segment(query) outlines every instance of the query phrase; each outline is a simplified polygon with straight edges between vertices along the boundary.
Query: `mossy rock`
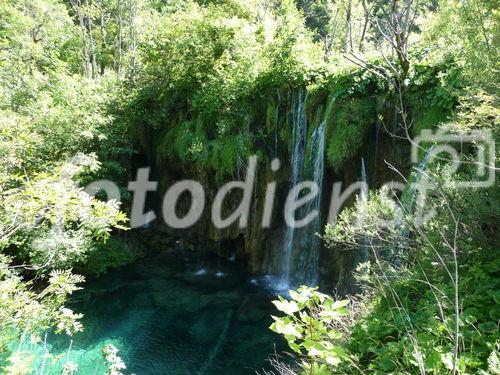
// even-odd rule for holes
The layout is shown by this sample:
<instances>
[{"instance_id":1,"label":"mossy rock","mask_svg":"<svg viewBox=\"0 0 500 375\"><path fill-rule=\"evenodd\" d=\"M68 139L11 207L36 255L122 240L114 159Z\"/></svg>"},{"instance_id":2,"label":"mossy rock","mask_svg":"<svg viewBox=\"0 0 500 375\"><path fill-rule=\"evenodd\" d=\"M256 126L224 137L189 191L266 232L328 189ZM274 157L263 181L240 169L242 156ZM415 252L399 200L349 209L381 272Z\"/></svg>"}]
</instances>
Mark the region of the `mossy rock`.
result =
<instances>
[{"instance_id":1,"label":"mossy rock","mask_svg":"<svg viewBox=\"0 0 500 375\"><path fill-rule=\"evenodd\" d=\"M337 105L330 111L331 115L326 119L327 123L327 157L329 165L336 171L339 171L344 163L355 155L363 145L371 127L376 123L377 116L376 109L376 99L368 97L361 99L353 99Z\"/></svg>"}]
</instances>

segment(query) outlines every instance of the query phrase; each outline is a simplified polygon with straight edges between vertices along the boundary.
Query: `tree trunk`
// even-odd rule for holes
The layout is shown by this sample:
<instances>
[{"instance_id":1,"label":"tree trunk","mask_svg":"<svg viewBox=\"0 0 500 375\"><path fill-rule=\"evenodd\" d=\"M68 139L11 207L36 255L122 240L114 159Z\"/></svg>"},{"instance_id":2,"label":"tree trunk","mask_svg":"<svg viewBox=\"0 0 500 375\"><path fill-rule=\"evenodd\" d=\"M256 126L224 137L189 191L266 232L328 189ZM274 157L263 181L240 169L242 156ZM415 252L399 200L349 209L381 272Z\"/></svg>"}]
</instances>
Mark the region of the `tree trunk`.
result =
<instances>
[{"instance_id":1,"label":"tree trunk","mask_svg":"<svg viewBox=\"0 0 500 375\"><path fill-rule=\"evenodd\" d=\"M95 78L97 77L97 64L96 57L95 44L92 32L92 16L90 7L89 2L90 1L86 0L87 16L87 26L89 38L90 54L92 70L92 77Z\"/></svg>"},{"instance_id":2,"label":"tree trunk","mask_svg":"<svg viewBox=\"0 0 500 375\"><path fill-rule=\"evenodd\" d=\"M130 48L129 48L131 55L131 59L130 64L131 72L130 77L132 81L135 79L136 69L136 40L135 19L137 11L137 4L135 0L129 0L129 17L130 27L129 31L130 43Z\"/></svg>"},{"instance_id":3,"label":"tree trunk","mask_svg":"<svg viewBox=\"0 0 500 375\"><path fill-rule=\"evenodd\" d=\"M120 1L122 0L117 0L117 8L116 12L117 22L117 38L116 61L116 70L117 76L120 80L122 73L122 23L121 12Z\"/></svg>"},{"instance_id":4,"label":"tree trunk","mask_svg":"<svg viewBox=\"0 0 500 375\"><path fill-rule=\"evenodd\" d=\"M82 41L83 68L83 72L84 76L88 77L90 76L89 61L89 56L87 44L87 38L86 33L87 35L85 24L82 7L81 0L70 0L73 7L76 13L78 18L81 31Z\"/></svg>"},{"instance_id":5,"label":"tree trunk","mask_svg":"<svg viewBox=\"0 0 500 375\"><path fill-rule=\"evenodd\" d=\"M352 36L352 0L348 0L346 14L346 27L347 33L345 45L345 52L348 52L353 51Z\"/></svg>"},{"instance_id":6,"label":"tree trunk","mask_svg":"<svg viewBox=\"0 0 500 375\"><path fill-rule=\"evenodd\" d=\"M363 49L363 45L367 30L370 18L373 5L369 8L367 3L366 0L362 0L362 3L364 11L364 22L362 32L360 38L359 45L359 49L362 53Z\"/></svg>"},{"instance_id":7,"label":"tree trunk","mask_svg":"<svg viewBox=\"0 0 500 375\"><path fill-rule=\"evenodd\" d=\"M102 55L100 63L100 74L104 76L106 65L103 57L106 46L106 33L105 22L104 11L103 0L99 0L100 16L100 25L101 41L100 45L101 51L101 55Z\"/></svg>"}]
</instances>

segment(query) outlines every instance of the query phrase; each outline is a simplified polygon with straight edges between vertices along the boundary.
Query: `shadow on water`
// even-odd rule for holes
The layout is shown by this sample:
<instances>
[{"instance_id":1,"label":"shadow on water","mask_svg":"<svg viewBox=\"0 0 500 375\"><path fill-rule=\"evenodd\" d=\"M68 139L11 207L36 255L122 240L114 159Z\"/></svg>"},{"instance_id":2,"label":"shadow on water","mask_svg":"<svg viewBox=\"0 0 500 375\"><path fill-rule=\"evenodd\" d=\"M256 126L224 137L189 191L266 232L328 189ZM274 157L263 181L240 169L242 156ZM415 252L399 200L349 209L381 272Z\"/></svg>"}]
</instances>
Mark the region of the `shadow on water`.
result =
<instances>
[{"instance_id":1,"label":"shadow on water","mask_svg":"<svg viewBox=\"0 0 500 375\"><path fill-rule=\"evenodd\" d=\"M266 359L273 353L284 350L283 340L268 329L272 321L270 315L276 312L270 301L275 297L260 286L242 269L230 261L224 263L220 266L213 259L197 259L186 254L175 253L151 256L136 263L110 272L102 277L88 281L83 291L77 293L71 307L86 315L83 320L85 331L74 336L70 358L79 365L79 374L103 374L101 347L111 343L121 350L119 354L127 365L127 374L254 374L256 370L269 367ZM53 351L63 353L69 347L69 339L52 335Z\"/></svg>"}]
</instances>

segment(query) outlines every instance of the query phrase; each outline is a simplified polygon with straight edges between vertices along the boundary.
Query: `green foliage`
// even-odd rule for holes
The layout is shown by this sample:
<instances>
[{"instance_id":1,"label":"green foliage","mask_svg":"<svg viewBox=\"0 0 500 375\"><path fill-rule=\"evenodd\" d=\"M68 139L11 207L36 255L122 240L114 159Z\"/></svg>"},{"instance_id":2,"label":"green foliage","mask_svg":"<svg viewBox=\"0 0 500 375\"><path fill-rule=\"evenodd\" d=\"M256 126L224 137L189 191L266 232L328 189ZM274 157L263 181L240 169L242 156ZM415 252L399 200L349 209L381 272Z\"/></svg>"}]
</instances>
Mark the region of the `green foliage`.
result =
<instances>
[{"instance_id":1,"label":"green foliage","mask_svg":"<svg viewBox=\"0 0 500 375\"><path fill-rule=\"evenodd\" d=\"M463 69L455 62L451 60L446 60L438 63L432 63L428 62L421 64L414 64L409 75L410 82L405 96L409 104L413 121L411 130L414 135L418 135L422 129L435 128L441 123L446 121L451 115L458 103L459 98L464 92L465 80L463 76Z\"/></svg>"},{"instance_id":2,"label":"green foliage","mask_svg":"<svg viewBox=\"0 0 500 375\"><path fill-rule=\"evenodd\" d=\"M368 71L360 69L339 70L335 72L329 72L308 89L308 102L314 103L308 107L318 108L320 103L324 105L323 116L320 121L326 121L326 154L329 166L336 172L340 171L344 163L352 159L366 142L369 134L376 124L382 106L390 97L390 92L387 83ZM308 118L318 118L317 113L309 109Z\"/></svg>"},{"instance_id":3,"label":"green foliage","mask_svg":"<svg viewBox=\"0 0 500 375\"><path fill-rule=\"evenodd\" d=\"M114 169L114 173L123 174L123 169L117 169L111 160L124 160L131 153L126 138L126 129L121 123L113 122L111 107L116 105L118 89L115 78L107 74L98 81L87 79L73 74L76 70L73 65L80 65L80 50L78 29L73 23L64 4L49 0L31 2L17 1L3 2L0 6L1 17L0 32L0 138L0 175L14 183L20 175L47 171L79 152L89 153L96 152L103 163L102 174Z\"/></svg>"},{"instance_id":4,"label":"green foliage","mask_svg":"<svg viewBox=\"0 0 500 375\"><path fill-rule=\"evenodd\" d=\"M395 202L392 194L387 187L375 191L370 191L367 200L357 199L354 205L343 210L337 219L335 225L327 224L323 238L327 247L333 248L337 245L343 245L349 248L363 246L375 246L377 240L381 238L382 233L385 241L394 241L401 240L401 234L405 225L403 216L405 211Z\"/></svg>"},{"instance_id":5,"label":"green foliage","mask_svg":"<svg viewBox=\"0 0 500 375\"><path fill-rule=\"evenodd\" d=\"M118 127L111 126L112 117L107 112L107 107L110 100L108 92L112 90L113 86L104 80L99 83L70 76L60 76L58 82L54 82L47 90L39 92L39 100L32 102L24 102L22 111L15 111L8 109L0 112L0 142L3 151L0 156L6 169L2 170L5 174L40 172L52 167L62 159L71 157L78 152L90 152L91 150L102 149L100 153L103 157L108 157L125 152L120 149L124 135ZM80 124L75 132L75 124Z\"/></svg>"},{"instance_id":6,"label":"green foliage","mask_svg":"<svg viewBox=\"0 0 500 375\"><path fill-rule=\"evenodd\" d=\"M301 365L303 374L330 374L328 368L337 366L343 361L348 360L348 355L341 346L335 344L343 335L330 326L333 322L348 314L346 307L349 301L335 301L329 296L319 292L314 288L303 286L296 291L290 290L290 301L278 295L278 300L272 301L278 310L286 314L282 317L273 316L274 322L269 328L284 337L292 350L303 358Z\"/></svg>"},{"instance_id":7,"label":"green foliage","mask_svg":"<svg viewBox=\"0 0 500 375\"><path fill-rule=\"evenodd\" d=\"M133 259L128 249L125 245L124 240L112 237L104 243L101 242L94 244L95 250L89 253L84 259L80 259L79 263L74 267L80 272L86 274L100 275L107 272L107 270L121 266L130 263Z\"/></svg>"},{"instance_id":8,"label":"green foliage","mask_svg":"<svg viewBox=\"0 0 500 375\"><path fill-rule=\"evenodd\" d=\"M416 111L415 115L413 119L412 130L414 134L418 135L422 130L427 129L435 129L440 123L445 121L447 117L445 112L440 108L432 106L422 110Z\"/></svg>"},{"instance_id":9,"label":"green foliage","mask_svg":"<svg viewBox=\"0 0 500 375\"><path fill-rule=\"evenodd\" d=\"M368 304L368 309L352 328L347 348L355 358L356 368L348 365L339 368L342 373L372 372L377 373L450 373L455 366L458 373L495 373L497 366L499 334L498 325L498 258L498 237L494 234L500 215L499 205L500 189L496 184L486 189L465 189L457 184L458 179L469 181L476 178L477 168L471 157L477 148L462 146L462 168L451 177L448 172L449 164L445 158L436 161L425 170L432 190L426 197L424 213L435 211L434 216L422 225L416 219L413 205L408 205L408 191L401 198L399 213L396 203L387 191L371 192L368 201L358 201L354 207L343 212L335 226L328 226L324 236L329 246L367 247L373 255L370 262L359 269L359 282L374 296ZM459 111L446 126L456 134L467 134L472 130L493 128L498 121L498 110L493 99L482 91L473 90L469 95L460 98ZM491 132L497 141L498 132Z\"/></svg>"},{"instance_id":10,"label":"green foliage","mask_svg":"<svg viewBox=\"0 0 500 375\"><path fill-rule=\"evenodd\" d=\"M492 131L494 138L498 140L499 134L498 124L500 123L500 119L499 98L488 93L480 88L469 87L466 95L462 95L459 99L459 104L454 125L463 130L471 129L486 130Z\"/></svg>"},{"instance_id":11,"label":"green foliage","mask_svg":"<svg viewBox=\"0 0 500 375\"><path fill-rule=\"evenodd\" d=\"M115 228L124 228L125 216L119 209L117 202L104 203L83 192L80 186L93 176L108 172L108 159L128 154L123 127L112 125L111 104L118 90L115 79L108 75L98 81L92 80L73 74L80 69L81 56L78 29L73 23L64 4L53 0L27 1L0 2L0 280L0 358L3 372L10 374L33 373L34 347L41 345L41 336L49 331L71 335L82 330L81 315L64 306L68 296L78 289L84 277L71 273L71 267L85 260L88 255L103 250L103 244ZM74 373L74 367L68 362L64 374ZM96 153L102 158L104 169L97 160Z\"/></svg>"},{"instance_id":12,"label":"green foliage","mask_svg":"<svg viewBox=\"0 0 500 375\"><path fill-rule=\"evenodd\" d=\"M269 68L269 72L264 73L264 79L269 81L277 85L290 84L300 85L308 81L308 75L315 71L319 70L321 66L321 49L316 45L311 42L312 36L310 32L304 28L304 23L303 19L292 1L286 0L281 3L276 15L276 24L273 37L268 49L267 53Z\"/></svg>"},{"instance_id":13,"label":"green foliage","mask_svg":"<svg viewBox=\"0 0 500 375\"><path fill-rule=\"evenodd\" d=\"M36 335L49 328L53 322L57 321L57 331L72 334L81 330L82 326L76 321L81 315L74 315L67 309L62 309L67 296L76 290L81 289L75 285L84 282L83 276L74 275L69 271L51 271L48 281L48 286L38 294L30 289L31 283L24 283L17 273L7 267L5 263L7 259L2 258L2 272L1 317L2 332L7 332L14 328L20 333Z\"/></svg>"},{"instance_id":14,"label":"green foliage","mask_svg":"<svg viewBox=\"0 0 500 375\"><path fill-rule=\"evenodd\" d=\"M335 171L339 171L346 161L357 155L362 147L366 142L368 135L377 122L383 122L386 128L391 129L394 119L391 112L386 109L396 100L397 95L387 82L366 70L357 69L353 71L339 71L328 76L311 88L315 102L326 101L326 107L324 115L327 125L327 156L329 164ZM412 120L411 130L415 135L425 128L434 128L449 118L464 92L465 81L463 77L463 70L452 60L432 64L425 62L411 65L406 89L404 94Z\"/></svg>"},{"instance_id":15,"label":"green foliage","mask_svg":"<svg viewBox=\"0 0 500 375\"><path fill-rule=\"evenodd\" d=\"M36 269L51 260L44 272L55 267L71 266L79 256L82 261L94 245L94 240L104 241L108 238L112 227L119 227L125 218L114 202L106 204L90 197L82 192L78 184L109 169L107 160L127 153L124 130L119 126L113 126L109 108L117 90L114 78L107 76L97 82L69 73L69 61L74 58L75 50L69 48L77 30L71 20L64 5L53 1L29 2L16 1L0 5L4 27L0 37L4 46L0 51L0 78L2 85L0 100L0 200L0 249L16 255L18 261L27 262ZM95 149L104 160L104 168L96 161Z\"/></svg>"},{"instance_id":16,"label":"green foliage","mask_svg":"<svg viewBox=\"0 0 500 375\"><path fill-rule=\"evenodd\" d=\"M86 258L86 253L93 251L93 241L104 241L108 239L112 228L121 228L126 218L119 210L117 202L110 201L105 203L91 197L82 191L74 182L74 178L86 168L96 168L95 159L80 155L71 162L65 164L50 174L33 175L22 187L5 191L0 197L2 218L0 222L3 246L16 246L18 258L28 261L34 269L38 269L42 272L55 268L67 267Z\"/></svg>"},{"instance_id":17,"label":"green foliage","mask_svg":"<svg viewBox=\"0 0 500 375\"><path fill-rule=\"evenodd\" d=\"M43 332L54 327L56 332L71 335L84 329L79 321L82 316L63 306L69 295L81 288L76 285L83 282L84 278L69 271L51 271L46 286L38 292L34 291L32 282L25 282L18 272L8 267L9 259L0 254L0 362L6 364L3 370L8 374L26 374L31 373L34 358L31 352L24 350L24 343L30 343L34 345L41 343ZM7 346L13 342L18 350L10 352Z\"/></svg>"},{"instance_id":18,"label":"green foliage","mask_svg":"<svg viewBox=\"0 0 500 375\"><path fill-rule=\"evenodd\" d=\"M296 87L305 84L320 61L320 50L304 27L302 19L292 3L287 1L272 11L262 4L231 6L225 2L203 6L193 2L186 2L176 11L157 14L153 21L155 27L139 47L144 69L138 77L140 88L130 97L130 105L125 114L130 125L146 147L154 148L159 160L176 159L189 162L201 169L214 171L218 179L236 173L242 161L255 149L254 139L265 124L258 123L255 101L266 88L288 85ZM147 145L144 135L145 127L160 140L153 145ZM149 112L148 119L143 118L144 110Z\"/></svg>"},{"instance_id":19,"label":"green foliage","mask_svg":"<svg viewBox=\"0 0 500 375\"><path fill-rule=\"evenodd\" d=\"M425 64L414 64L410 72L408 90L407 95L410 101L416 100L418 95L422 107L435 107L439 108L444 112L449 112L455 108L458 98L463 92L465 81L463 77L463 70L458 64L453 61L445 61L438 64L427 63Z\"/></svg>"},{"instance_id":20,"label":"green foliage","mask_svg":"<svg viewBox=\"0 0 500 375\"><path fill-rule=\"evenodd\" d=\"M404 270L398 270L391 274L387 267L384 272L374 264L370 270L371 276L363 276L364 284L377 291L378 298L374 300L368 312L352 329L348 349L358 357L361 368L380 373L395 372L412 372L420 368L430 373L446 373L452 369L456 318L454 297L455 287L445 267L453 270L450 251L439 242L442 226L450 223L445 220L439 220L426 227L426 237L416 247L417 254L408 254L414 261ZM458 366L460 373L475 373L488 370L488 358L496 352L499 335L497 326L498 316L498 300L494 291L500 286L494 274L498 267L498 260L493 249L484 248L477 244L485 242L479 232L479 238L471 237L460 239L459 277L458 287L460 299ZM382 278L388 275L397 275L394 281L387 283ZM436 255L436 250L444 260L442 264Z\"/></svg>"},{"instance_id":21,"label":"green foliage","mask_svg":"<svg viewBox=\"0 0 500 375\"><path fill-rule=\"evenodd\" d=\"M344 162L355 156L363 144L368 133L376 120L376 109L373 99L368 97L363 99L356 99L350 100L341 104L334 105L334 109L333 122L329 131L331 137L328 143L327 154L328 161L334 170L339 171Z\"/></svg>"},{"instance_id":22,"label":"green foliage","mask_svg":"<svg viewBox=\"0 0 500 375\"><path fill-rule=\"evenodd\" d=\"M329 22L331 17L329 3L328 1L300 0L296 0L297 8L303 12L305 20L306 25L317 34L315 38L320 40L328 36L329 30Z\"/></svg>"},{"instance_id":23,"label":"green foliage","mask_svg":"<svg viewBox=\"0 0 500 375\"><path fill-rule=\"evenodd\" d=\"M119 350L111 344L107 344L103 349L103 356L106 362L107 368L106 375L123 375L122 370L127 369L122 359L117 354Z\"/></svg>"},{"instance_id":24,"label":"green foliage","mask_svg":"<svg viewBox=\"0 0 500 375\"><path fill-rule=\"evenodd\" d=\"M488 87L496 87L498 80L498 46L500 34L500 27L498 7L498 1L494 0L475 1L471 0L462 1L454 0L441 0L439 4L438 12L429 22L424 31L423 45L428 46L429 54L433 60L441 60L443 56L451 55L465 66L466 74L472 83L480 83Z\"/></svg>"},{"instance_id":25,"label":"green foliage","mask_svg":"<svg viewBox=\"0 0 500 375\"><path fill-rule=\"evenodd\" d=\"M16 108L20 108L28 101L36 99L39 90L50 85L57 78L51 73L64 71L69 62L77 58L79 51L77 44L77 29L72 23L64 4L51 0L44 0L33 2L18 0L4 1L0 4L0 108L4 108L6 103Z\"/></svg>"}]
</instances>

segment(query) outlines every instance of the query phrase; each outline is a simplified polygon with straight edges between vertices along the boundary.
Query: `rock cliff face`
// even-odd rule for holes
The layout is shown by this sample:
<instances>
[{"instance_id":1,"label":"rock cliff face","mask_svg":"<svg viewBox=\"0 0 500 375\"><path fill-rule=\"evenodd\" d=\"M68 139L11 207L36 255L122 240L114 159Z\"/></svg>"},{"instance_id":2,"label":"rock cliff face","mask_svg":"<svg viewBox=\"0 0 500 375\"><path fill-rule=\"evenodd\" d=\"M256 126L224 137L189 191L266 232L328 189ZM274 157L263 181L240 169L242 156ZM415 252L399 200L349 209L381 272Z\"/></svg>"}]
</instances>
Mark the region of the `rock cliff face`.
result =
<instances>
[{"instance_id":1,"label":"rock cliff face","mask_svg":"<svg viewBox=\"0 0 500 375\"><path fill-rule=\"evenodd\" d=\"M318 283L328 289L336 288L340 293L353 291L355 286L351 273L360 257L354 252L341 249L325 249L315 232L322 231L327 219L332 196L332 188L335 183L342 183L342 190L361 178L361 158L366 162L367 179L371 189L378 187L386 181L401 179L388 168L389 163L404 173L409 170L409 151L403 142L393 140L383 128L396 122L390 100L369 86L365 92L351 93L334 88L325 88L313 90L283 88L269 91L255 101L255 116L251 120L251 129L255 129L252 154L257 155L257 165L251 199L248 224L242 228L236 223L225 229L218 229L212 224L211 210L216 192L225 182L245 179L248 164L247 155L243 156L232 176L225 176L222 180L216 176L213 170L202 167L194 161L160 157L163 148L168 147L162 140L168 129L152 130L148 136L141 137L144 156L152 166L154 179L159 181L158 193L151 203L160 218L162 198L170 186L182 179L198 180L205 189L205 210L195 226L183 230L169 228L164 222L156 222L153 228L176 240L179 247L214 251L225 257L235 254L237 261L244 262L251 273L279 275L291 284L303 282ZM321 198L297 211L297 220L306 215L306 208L319 210L320 216L306 227L291 232L284 221L284 207L287 196L293 184L304 180L312 180L318 183ZM262 227L267 185L276 182L276 192L269 227ZM223 211L225 218L239 206L243 193L236 188L224 201ZM180 217L188 210L191 203L189 194L182 194L176 209ZM271 163L277 157L281 165L276 171L271 168ZM355 194L346 203L352 204Z\"/></svg>"}]
</instances>

